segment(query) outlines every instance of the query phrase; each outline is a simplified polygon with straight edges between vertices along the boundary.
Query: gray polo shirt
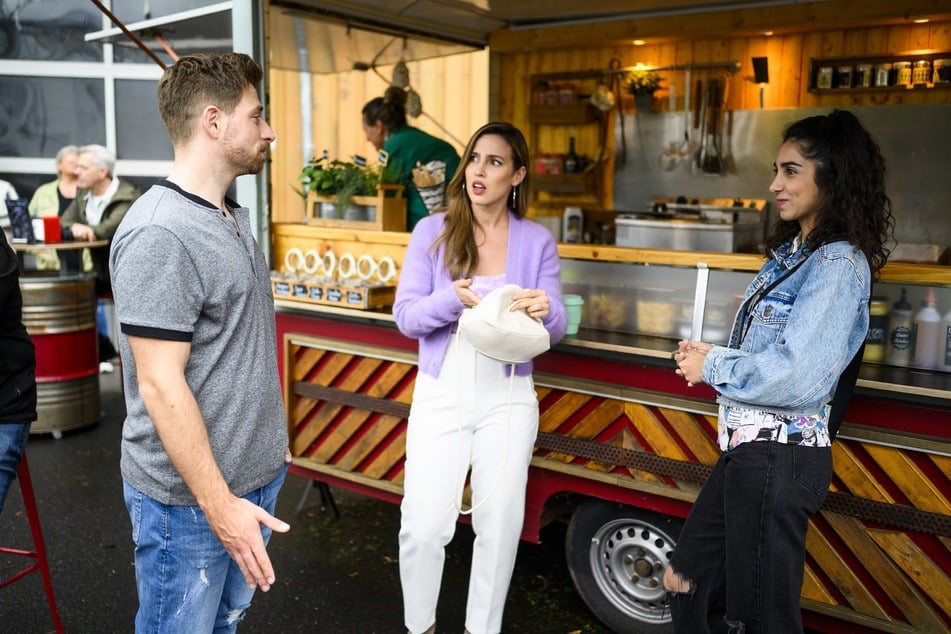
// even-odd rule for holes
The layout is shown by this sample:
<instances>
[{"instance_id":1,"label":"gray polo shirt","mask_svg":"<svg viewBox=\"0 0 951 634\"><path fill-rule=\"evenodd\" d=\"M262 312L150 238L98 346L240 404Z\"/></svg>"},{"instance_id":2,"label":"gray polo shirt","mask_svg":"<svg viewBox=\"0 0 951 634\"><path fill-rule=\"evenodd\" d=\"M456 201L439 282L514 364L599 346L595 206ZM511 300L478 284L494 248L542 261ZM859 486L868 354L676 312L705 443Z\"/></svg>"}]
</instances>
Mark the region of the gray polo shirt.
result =
<instances>
[{"instance_id":1,"label":"gray polo shirt","mask_svg":"<svg viewBox=\"0 0 951 634\"><path fill-rule=\"evenodd\" d=\"M140 396L136 369L126 335L191 343L185 376L200 408L216 460L232 493L240 497L274 479L281 472L288 440L278 371L273 301L267 263L252 235L248 210L229 203L239 228L218 208L164 180L147 191L132 206L112 240L110 266L117 318L120 325L119 343L124 376L127 413L122 432L121 473L127 483L165 505L195 505L195 499L169 460Z\"/></svg>"}]
</instances>

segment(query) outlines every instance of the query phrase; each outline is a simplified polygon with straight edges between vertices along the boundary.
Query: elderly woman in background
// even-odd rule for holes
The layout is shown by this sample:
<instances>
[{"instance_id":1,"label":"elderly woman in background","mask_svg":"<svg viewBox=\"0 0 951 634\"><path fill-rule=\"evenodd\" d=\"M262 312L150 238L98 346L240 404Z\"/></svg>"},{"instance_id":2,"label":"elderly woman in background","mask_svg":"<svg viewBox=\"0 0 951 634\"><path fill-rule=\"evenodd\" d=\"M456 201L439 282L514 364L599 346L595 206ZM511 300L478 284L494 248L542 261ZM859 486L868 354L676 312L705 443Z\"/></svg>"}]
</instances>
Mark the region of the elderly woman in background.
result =
<instances>
[{"instance_id":1,"label":"elderly woman in background","mask_svg":"<svg viewBox=\"0 0 951 634\"><path fill-rule=\"evenodd\" d=\"M76 173L79 150L78 146L68 145L61 148L56 155L56 161L57 179L43 184L36 189L29 203L29 214L34 217L55 216L62 216L66 209L76 196L78 179Z\"/></svg>"}]
</instances>

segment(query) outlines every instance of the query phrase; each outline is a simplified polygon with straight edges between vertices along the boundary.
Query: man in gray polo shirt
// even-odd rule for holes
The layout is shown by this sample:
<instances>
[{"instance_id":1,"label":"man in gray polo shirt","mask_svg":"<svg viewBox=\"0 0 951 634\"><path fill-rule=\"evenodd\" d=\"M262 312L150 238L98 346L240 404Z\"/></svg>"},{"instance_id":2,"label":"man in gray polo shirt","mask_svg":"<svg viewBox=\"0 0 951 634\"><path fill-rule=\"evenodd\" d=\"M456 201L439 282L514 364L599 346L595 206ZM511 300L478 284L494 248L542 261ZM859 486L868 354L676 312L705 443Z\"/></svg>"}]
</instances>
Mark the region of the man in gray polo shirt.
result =
<instances>
[{"instance_id":1,"label":"man in gray polo shirt","mask_svg":"<svg viewBox=\"0 0 951 634\"><path fill-rule=\"evenodd\" d=\"M132 520L139 608L136 618L136 632L234 632L257 588L267 591L276 579L265 547L272 531L285 532L290 527L272 515L290 457L277 363L274 317L267 262L252 235L249 211L224 196L236 175L260 172L275 134L263 117L255 86L262 80L261 68L245 54L187 55L166 70L158 87L159 109L173 144L175 157L171 174L135 201L113 239L110 260L128 413L123 427L121 465L126 503Z\"/></svg>"}]
</instances>

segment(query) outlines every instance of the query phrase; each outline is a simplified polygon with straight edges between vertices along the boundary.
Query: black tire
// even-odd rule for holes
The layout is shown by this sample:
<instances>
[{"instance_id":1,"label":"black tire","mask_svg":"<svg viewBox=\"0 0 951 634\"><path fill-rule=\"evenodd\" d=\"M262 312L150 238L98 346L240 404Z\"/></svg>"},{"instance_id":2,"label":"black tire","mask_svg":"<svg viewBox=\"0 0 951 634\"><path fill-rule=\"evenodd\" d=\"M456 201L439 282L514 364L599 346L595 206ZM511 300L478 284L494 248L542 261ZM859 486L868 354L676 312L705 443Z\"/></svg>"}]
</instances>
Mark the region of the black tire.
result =
<instances>
[{"instance_id":1,"label":"black tire","mask_svg":"<svg viewBox=\"0 0 951 634\"><path fill-rule=\"evenodd\" d=\"M575 586L584 601L599 620L619 634L659 634L673 631L667 595L662 582L664 570L672 554L683 523L680 519L633 507L592 499L579 506L572 515L567 531L565 542L567 563Z\"/></svg>"}]
</instances>

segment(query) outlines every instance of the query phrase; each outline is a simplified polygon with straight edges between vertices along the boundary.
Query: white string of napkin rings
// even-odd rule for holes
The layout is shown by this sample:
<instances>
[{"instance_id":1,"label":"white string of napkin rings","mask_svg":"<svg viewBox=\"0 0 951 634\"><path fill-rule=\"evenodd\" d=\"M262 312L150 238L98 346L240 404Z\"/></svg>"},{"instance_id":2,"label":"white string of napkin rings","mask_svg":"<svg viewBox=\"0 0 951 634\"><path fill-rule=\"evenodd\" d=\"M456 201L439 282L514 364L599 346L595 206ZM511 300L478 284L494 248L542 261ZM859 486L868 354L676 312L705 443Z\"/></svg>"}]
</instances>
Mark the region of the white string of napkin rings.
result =
<instances>
[{"instance_id":1,"label":"white string of napkin rings","mask_svg":"<svg viewBox=\"0 0 951 634\"><path fill-rule=\"evenodd\" d=\"M322 257L315 249L309 249L305 252L297 247L291 247L285 254L284 263L286 271L293 275L299 271L312 276L322 273L322 277L333 278L336 272L338 279L345 280L356 277L364 281L369 281L375 276L380 282L385 284L393 279L397 272L397 267L391 256L384 256L378 262L369 254L364 254L357 259L354 255L348 252L341 255L339 260L332 249L328 249Z\"/></svg>"}]
</instances>

